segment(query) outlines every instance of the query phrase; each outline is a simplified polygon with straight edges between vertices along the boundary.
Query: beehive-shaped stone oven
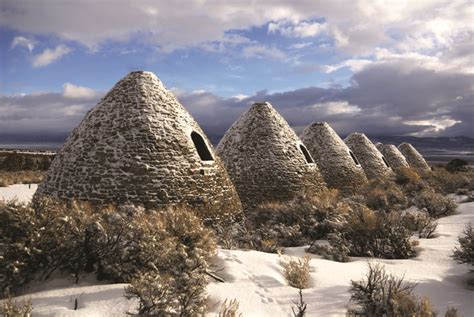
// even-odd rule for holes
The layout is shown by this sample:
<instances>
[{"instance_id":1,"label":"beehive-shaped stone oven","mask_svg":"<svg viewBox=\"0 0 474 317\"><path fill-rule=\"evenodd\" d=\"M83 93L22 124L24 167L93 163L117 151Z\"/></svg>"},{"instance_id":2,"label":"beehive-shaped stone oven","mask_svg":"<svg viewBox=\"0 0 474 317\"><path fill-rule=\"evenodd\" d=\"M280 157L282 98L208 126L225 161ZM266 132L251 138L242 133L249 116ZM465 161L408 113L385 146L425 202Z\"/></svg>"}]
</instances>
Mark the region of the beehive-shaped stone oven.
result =
<instances>
[{"instance_id":1,"label":"beehive-shaped stone oven","mask_svg":"<svg viewBox=\"0 0 474 317\"><path fill-rule=\"evenodd\" d=\"M366 175L368 179L371 179L384 176L392 172L392 171L388 163L383 156L378 150L374 144L362 133L352 133L344 140L347 145L355 154L363 168Z\"/></svg>"},{"instance_id":2,"label":"beehive-shaped stone oven","mask_svg":"<svg viewBox=\"0 0 474 317\"><path fill-rule=\"evenodd\" d=\"M394 171L402 168L406 168L410 166L409 165L406 160L402 153L401 153L395 145L391 144L386 144L378 143L377 148L382 154L388 162L390 166Z\"/></svg>"},{"instance_id":3,"label":"beehive-shaped stone oven","mask_svg":"<svg viewBox=\"0 0 474 317\"><path fill-rule=\"evenodd\" d=\"M364 184L367 180L364 172L356 156L347 146L327 122L320 123L316 122L307 127L303 132L301 136L302 142L307 146L309 151L317 164L325 181L329 187L338 189L344 194L353 194L357 188Z\"/></svg>"},{"instance_id":4,"label":"beehive-shaped stone oven","mask_svg":"<svg viewBox=\"0 0 474 317\"><path fill-rule=\"evenodd\" d=\"M410 166L411 167L421 172L429 172L431 169L423 157L411 144L407 143L401 143L398 147L398 148L403 155Z\"/></svg>"},{"instance_id":5,"label":"beehive-shaped stone oven","mask_svg":"<svg viewBox=\"0 0 474 317\"><path fill-rule=\"evenodd\" d=\"M36 197L49 196L63 200L73 200L88 201L95 204L118 203L131 203L156 207L183 204L199 207L205 204L229 213L242 208L236 191L220 159L216 156L210 143L199 126L187 111L153 73L138 71L129 74L118 82L94 108L90 110L79 126L75 128L52 163L47 175L37 190Z\"/></svg>"},{"instance_id":6,"label":"beehive-shaped stone oven","mask_svg":"<svg viewBox=\"0 0 474 317\"><path fill-rule=\"evenodd\" d=\"M309 153L298 137L282 116L274 109L270 103L264 102L253 104L248 111L241 116L228 130L217 147L217 152L221 157L245 207L253 206L259 203L290 200L300 194L306 193L310 194L315 193L322 189L325 185L317 166Z\"/></svg>"}]
</instances>

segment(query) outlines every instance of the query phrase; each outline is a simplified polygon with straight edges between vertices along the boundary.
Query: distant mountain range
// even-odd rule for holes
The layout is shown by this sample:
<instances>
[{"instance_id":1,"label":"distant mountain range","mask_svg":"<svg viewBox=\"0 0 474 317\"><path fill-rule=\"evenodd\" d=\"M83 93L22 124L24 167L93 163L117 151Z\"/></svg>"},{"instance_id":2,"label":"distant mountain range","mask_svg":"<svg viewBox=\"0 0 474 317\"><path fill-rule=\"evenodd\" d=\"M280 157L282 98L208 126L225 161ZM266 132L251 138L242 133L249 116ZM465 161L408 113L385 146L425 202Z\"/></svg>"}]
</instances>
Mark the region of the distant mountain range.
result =
<instances>
[{"instance_id":1,"label":"distant mountain range","mask_svg":"<svg viewBox=\"0 0 474 317\"><path fill-rule=\"evenodd\" d=\"M474 151L474 138L466 137L462 136L456 137L423 137L401 136L376 136L370 137L372 141L398 145L403 142L407 142L412 144L412 145L420 150L423 149L431 150L436 149L452 150L463 151Z\"/></svg>"},{"instance_id":2,"label":"distant mountain range","mask_svg":"<svg viewBox=\"0 0 474 317\"><path fill-rule=\"evenodd\" d=\"M397 146L401 143L406 142L410 143L418 149L425 149L429 150L440 149L445 150L468 151L474 152L474 138L462 136L454 137L424 137L402 136L375 136L367 135L374 142L378 142L397 145ZM208 137L214 145L217 145L222 136L220 135L212 135ZM343 139L347 136L341 136Z\"/></svg>"},{"instance_id":3,"label":"distant mountain range","mask_svg":"<svg viewBox=\"0 0 474 317\"><path fill-rule=\"evenodd\" d=\"M455 137L423 137L401 136L368 136L374 142L379 142L397 145L403 142L407 142L412 144L416 148L424 155L426 159L432 163L444 163L454 158L460 158L465 160L474 165L474 138L461 136ZM58 150L64 141L65 137L63 136L50 139L38 137L37 139L20 140L12 138L3 138L0 134L0 147L5 149ZM210 141L216 146L223 135L209 135Z\"/></svg>"},{"instance_id":4,"label":"distant mountain range","mask_svg":"<svg viewBox=\"0 0 474 317\"><path fill-rule=\"evenodd\" d=\"M472 165L474 165L474 138L461 136L457 137L422 137L390 136L375 136L370 139L379 142L398 145L403 142L411 143L425 158L429 163L445 163L455 158L459 158L467 161Z\"/></svg>"},{"instance_id":5,"label":"distant mountain range","mask_svg":"<svg viewBox=\"0 0 474 317\"><path fill-rule=\"evenodd\" d=\"M424 137L402 136L373 136L369 135L368 137L374 142L380 142L386 144L393 144L398 146L401 143L406 142L410 143L431 163L445 163L455 158L460 158L465 160L474 166L474 138L461 136L455 137ZM222 136L218 136L214 135L209 137L211 141L214 145L217 145ZM345 138L345 135L340 137Z\"/></svg>"}]
</instances>

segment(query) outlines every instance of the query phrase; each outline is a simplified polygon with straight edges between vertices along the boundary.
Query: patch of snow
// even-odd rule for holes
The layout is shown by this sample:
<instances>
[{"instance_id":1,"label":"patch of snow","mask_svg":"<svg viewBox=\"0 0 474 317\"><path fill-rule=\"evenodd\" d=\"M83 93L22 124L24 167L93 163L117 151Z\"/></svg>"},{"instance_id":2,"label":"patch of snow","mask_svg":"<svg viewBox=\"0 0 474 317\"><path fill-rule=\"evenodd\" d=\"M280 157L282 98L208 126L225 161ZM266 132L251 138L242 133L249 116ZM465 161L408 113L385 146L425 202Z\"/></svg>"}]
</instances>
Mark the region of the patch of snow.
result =
<instances>
[{"instance_id":1,"label":"patch of snow","mask_svg":"<svg viewBox=\"0 0 474 317\"><path fill-rule=\"evenodd\" d=\"M312 254L311 267L311 287L303 291L304 298L308 305L307 316L345 316L350 296L348 291L351 280L360 280L366 274L368 261L382 263L390 273L399 276L405 276L406 281L417 283L415 291L421 297L425 296L430 298L434 307L443 315L448 306L456 307L461 316L471 316L474 311L473 292L464 285L468 275L468 266L458 264L450 257L458 236L469 222L474 223L474 202L459 205L458 214L439 219L437 231L439 237L431 239L420 239L419 255L413 259L401 260L389 260L369 258L353 258L347 264L322 259L318 256ZM281 259L278 255L254 251L220 250L218 256L220 260L219 267L224 268L224 277L231 283L212 283L207 289L214 302L235 298L240 302L240 310L244 316L286 316L291 314L291 307L297 299L298 290L287 286L282 274ZM285 249L286 254L296 256L304 256L304 247Z\"/></svg>"},{"instance_id":2,"label":"patch of snow","mask_svg":"<svg viewBox=\"0 0 474 317\"><path fill-rule=\"evenodd\" d=\"M137 305L135 300L128 300L124 298L124 287L128 284L85 285L82 284L60 288L55 288L51 285L52 289L38 292L19 297L18 299L31 298L33 306L33 316L125 316L127 312L133 312ZM74 311L76 298L77 300L77 309Z\"/></svg>"},{"instance_id":3,"label":"patch of snow","mask_svg":"<svg viewBox=\"0 0 474 317\"><path fill-rule=\"evenodd\" d=\"M469 196L465 195L448 194L450 195L446 195L455 201L455 202L459 204L469 202Z\"/></svg>"},{"instance_id":4,"label":"patch of snow","mask_svg":"<svg viewBox=\"0 0 474 317\"><path fill-rule=\"evenodd\" d=\"M341 263L322 259L318 256L311 255L311 276L310 287L302 292L307 305L307 316L345 316L350 295L348 291L351 280L361 280L367 271L367 261L382 263L390 273L399 276L405 276L406 281L418 283L415 292L421 297L425 296L430 298L436 310L443 316L448 306L457 307L460 316L472 316L474 311L473 291L468 289L465 284L468 277L469 266L457 264L451 257L458 236L469 222L474 223L474 202L459 204L458 214L439 219L436 239L420 239L419 254L416 258L404 260L388 260L368 258L351 258L351 262ZM245 316L291 316L291 307L297 299L298 290L287 285L280 262L285 259L278 255L254 251L232 250L219 249L214 268L227 283L213 282L207 287L210 304L209 316L216 316L221 303L226 299L230 300L234 298L239 301L239 311ZM32 298L34 307L33 316L122 316L136 307L136 301L123 298L125 284L101 284L97 281L87 280L71 287L71 281L62 284L53 280L26 296ZM303 256L305 247L286 248L284 256ZM32 197L32 191L21 194L20 188L25 190L28 185L11 185L21 197ZM74 301L78 298L78 309L73 311ZM6 196L0 187L0 197Z\"/></svg>"},{"instance_id":5,"label":"patch of snow","mask_svg":"<svg viewBox=\"0 0 474 317\"><path fill-rule=\"evenodd\" d=\"M15 199L22 203L26 203L31 200L37 188L38 184L31 184L31 186L27 184L17 184L4 187L0 187L0 200L11 200Z\"/></svg>"}]
</instances>

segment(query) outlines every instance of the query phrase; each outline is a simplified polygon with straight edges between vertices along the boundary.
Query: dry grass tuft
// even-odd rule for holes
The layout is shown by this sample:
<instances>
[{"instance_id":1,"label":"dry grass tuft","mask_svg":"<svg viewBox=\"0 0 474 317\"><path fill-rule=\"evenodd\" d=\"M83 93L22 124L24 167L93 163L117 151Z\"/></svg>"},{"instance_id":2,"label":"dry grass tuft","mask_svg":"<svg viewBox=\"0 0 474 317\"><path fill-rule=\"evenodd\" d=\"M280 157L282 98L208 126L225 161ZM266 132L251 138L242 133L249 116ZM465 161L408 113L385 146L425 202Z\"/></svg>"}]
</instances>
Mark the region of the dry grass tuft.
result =
<instances>
[{"instance_id":1,"label":"dry grass tuft","mask_svg":"<svg viewBox=\"0 0 474 317\"><path fill-rule=\"evenodd\" d=\"M31 298L24 300L19 301L19 300L14 301L9 293L7 293L4 300L0 301L0 316L11 317L27 317L31 316L31 313L33 309L32 302Z\"/></svg>"},{"instance_id":2,"label":"dry grass tuft","mask_svg":"<svg viewBox=\"0 0 474 317\"><path fill-rule=\"evenodd\" d=\"M291 258L286 262L282 262L282 266L284 269L284 274L285 278L290 286L300 289L304 289L308 287L310 275L310 266L309 268L310 256L304 256L306 257L295 259Z\"/></svg>"},{"instance_id":3,"label":"dry grass tuft","mask_svg":"<svg viewBox=\"0 0 474 317\"><path fill-rule=\"evenodd\" d=\"M238 311L239 309L239 302L235 299L229 300L228 302L226 298L223 303L221 305L220 310L218 314L218 317L239 317L244 316Z\"/></svg>"},{"instance_id":4,"label":"dry grass tuft","mask_svg":"<svg viewBox=\"0 0 474 317\"><path fill-rule=\"evenodd\" d=\"M0 173L0 187L4 187L15 184L27 184L40 183L43 179L45 175L45 171L34 170L14 171L5 171L1 170Z\"/></svg>"}]
</instances>

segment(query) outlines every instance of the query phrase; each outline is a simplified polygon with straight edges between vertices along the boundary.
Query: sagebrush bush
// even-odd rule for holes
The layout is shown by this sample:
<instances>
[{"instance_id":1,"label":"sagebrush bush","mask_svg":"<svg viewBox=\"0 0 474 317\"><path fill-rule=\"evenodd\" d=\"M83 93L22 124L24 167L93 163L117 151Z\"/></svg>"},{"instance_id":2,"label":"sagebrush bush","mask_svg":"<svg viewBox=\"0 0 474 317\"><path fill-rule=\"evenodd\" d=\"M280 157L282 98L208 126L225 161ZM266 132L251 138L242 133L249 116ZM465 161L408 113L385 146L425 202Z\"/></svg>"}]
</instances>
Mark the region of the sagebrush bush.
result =
<instances>
[{"instance_id":1,"label":"sagebrush bush","mask_svg":"<svg viewBox=\"0 0 474 317\"><path fill-rule=\"evenodd\" d=\"M420 211L413 212L408 212L404 214L405 224L406 228L407 228L418 235L418 238L432 238L437 227L437 221L433 218L426 212Z\"/></svg>"},{"instance_id":2,"label":"sagebrush bush","mask_svg":"<svg viewBox=\"0 0 474 317\"><path fill-rule=\"evenodd\" d=\"M361 189L361 193L365 198L366 205L373 210L379 210L389 212L395 210L400 210L407 207L408 202L404 193L400 187L391 177L381 177L370 181Z\"/></svg>"},{"instance_id":3,"label":"sagebrush bush","mask_svg":"<svg viewBox=\"0 0 474 317\"><path fill-rule=\"evenodd\" d=\"M304 196L298 197L291 201L283 203L266 203L247 211L246 218L243 226L245 229L240 231L236 238L240 247L246 247L264 251L271 250L276 251L281 247L299 246L324 237L328 234L339 229L344 221L344 219L350 211L350 206L345 200L341 200L337 190L331 190L327 189L314 196Z\"/></svg>"},{"instance_id":4,"label":"sagebrush bush","mask_svg":"<svg viewBox=\"0 0 474 317\"><path fill-rule=\"evenodd\" d=\"M416 207L423 211L425 211L432 217L437 218L447 216L455 213L457 206L453 199L449 198L442 194L437 193L431 190L424 190L420 193L419 193L414 202Z\"/></svg>"},{"instance_id":5,"label":"sagebrush bush","mask_svg":"<svg viewBox=\"0 0 474 317\"><path fill-rule=\"evenodd\" d=\"M404 282L403 278L398 278L392 275L386 273L385 269L382 265L369 263L368 268L368 272L365 278L359 281L351 281L350 293L351 295L351 302L355 304L361 309L364 315L369 317L388 316L435 316L435 312L432 307L428 299L419 300L413 293L415 285ZM349 315L355 315L354 312L349 311Z\"/></svg>"},{"instance_id":6,"label":"sagebrush bush","mask_svg":"<svg viewBox=\"0 0 474 317\"><path fill-rule=\"evenodd\" d=\"M88 225L96 222L98 216L92 213L75 208L67 209L62 207L58 204L44 201L35 209L30 206L18 204L14 202L0 203L0 234L4 245L3 256L0 260L0 277L3 287L12 290L33 279L44 280L57 270L65 271L76 275L86 263L90 256L85 253L85 232Z\"/></svg>"},{"instance_id":7,"label":"sagebrush bush","mask_svg":"<svg viewBox=\"0 0 474 317\"><path fill-rule=\"evenodd\" d=\"M448 307L448 308L445 314L445 317L458 317L458 310L454 307Z\"/></svg>"},{"instance_id":8,"label":"sagebrush bush","mask_svg":"<svg viewBox=\"0 0 474 317\"><path fill-rule=\"evenodd\" d=\"M125 287L125 298L130 299L134 298L138 299L139 305L135 314L148 316L159 315L169 315L176 314L177 310L177 302L174 297L174 291L173 293L169 275L159 274L153 272L146 272L140 275L135 279L131 281L130 286ZM129 314L134 314L133 312L129 312Z\"/></svg>"},{"instance_id":9,"label":"sagebrush bush","mask_svg":"<svg viewBox=\"0 0 474 317\"><path fill-rule=\"evenodd\" d=\"M340 234L342 239L349 248L349 255L356 256L364 256L385 258L398 259L409 258L416 255L411 240L412 232L406 227L403 215L399 212L392 212L388 213L377 211L373 211L366 208L360 208L354 210L349 217L347 222ZM336 240L335 243L341 243Z\"/></svg>"},{"instance_id":10,"label":"sagebrush bush","mask_svg":"<svg viewBox=\"0 0 474 317\"><path fill-rule=\"evenodd\" d=\"M464 160L456 158L447 163L446 167L444 168L448 171L452 173L459 172L467 171L468 166L468 162Z\"/></svg>"},{"instance_id":11,"label":"sagebrush bush","mask_svg":"<svg viewBox=\"0 0 474 317\"><path fill-rule=\"evenodd\" d=\"M328 236L329 247L317 248L311 248L307 251L323 254L322 255L334 260L348 261L348 256L362 256L392 259L403 259L412 257L416 255L414 248L414 242L411 241L412 231L406 227L406 220L401 212L394 211L389 213L378 211L374 211L360 204L358 207L353 209L343 227L338 231Z\"/></svg>"},{"instance_id":12,"label":"sagebrush bush","mask_svg":"<svg viewBox=\"0 0 474 317\"><path fill-rule=\"evenodd\" d=\"M0 171L0 187L4 187L15 184L32 184L39 183L43 180L45 173L44 171L32 170L28 170L26 171Z\"/></svg>"},{"instance_id":13,"label":"sagebrush bush","mask_svg":"<svg viewBox=\"0 0 474 317\"><path fill-rule=\"evenodd\" d=\"M428 174L424 173L421 175L415 170L411 168L404 168L397 171L395 178L395 182L399 185L404 194L407 201L407 207L415 205L415 202L420 193L424 191L433 191L430 185L426 180Z\"/></svg>"},{"instance_id":14,"label":"sagebrush bush","mask_svg":"<svg viewBox=\"0 0 474 317\"><path fill-rule=\"evenodd\" d=\"M329 245L315 243L311 244L309 248L305 251L315 254L320 255L325 259L340 262L347 262L351 259L349 257L350 249L349 242L343 239L342 235L338 234L329 234L328 237Z\"/></svg>"},{"instance_id":15,"label":"sagebrush bush","mask_svg":"<svg viewBox=\"0 0 474 317\"><path fill-rule=\"evenodd\" d=\"M403 186L411 184L417 184L420 182L421 178L420 176L415 169L406 167L403 167L396 170L395 178L395 182L398 184Z\"/></svg>"},{"instance_id":16,"label":"sagebrush bush","mask_svg":"<svg viewBox=\"0 0 474 317\"><path fill-rule=\"evenodd\" d=\"M32 302L31 298L26 299L22 300L14 300L11 296L8 291L3 295L4 300L0 300L0 316L11 317L30 317L33 309Z\"/></svg>"},{"instance_id":17,"label":"sagebrush bush","mask_svg":"<svg viewBox=\"0 0 474 317\"><path fill-rule=\"evenodd\" d=\"M474 230L471 224L468 224L462 233L458 238L459 246L454 249L453 257L458 263L471 265L470 266L474 266Z\"/></svg>"},{"instance_id":18,"label":"sagebrush bush","mask_svg":"<svg viewBox=\"0 0 474 317\"><path fill-rule=\"evenodd\" d=\"M24 153L12 152L10 153L0 153L0 170L9 171L18 171L37 170L41 170L46 171L49 167L51 163L53 157L49 155L45 155L29 153Z\"/></svg>"},{"instance_id":19,"label":"sagebrush bush","mask_svg":"<svg viewBox=\"0 0 474 317\"><path fill-rule=\"evenodd\" d=\"M131 286L126 289L127 298L135 297L139 299L140 305L138 315L149 314L153 315L174 314L184 316L193 316L204 312L206 303L205 288L207 284L206 270L215 252L216 245L211 231L203 227L197 217L189 211L173 207L171 210L151 213L149 217L138 215L136 224L132 223L132 229L139 234L131 239L139 241L138 245L130 245L128 250L115 250L119 253L110 253L104 266L105 273L119 279L130 276L132 278ZM116 261L117 257L122 260Z\"/></svg>"},{"instance_id":20,"label":"sagebrush bush","mask_svg":"<svg viewBox=\"0 0 474 317\"><path fill-rule=\"evenodd\" d=\"M136 298L140 302L136 312L131 314L142 316L192 316L203 315L206 310L206 302L205 289L207 284L207 280L204 272L189 272L184 276L156 271L150 271L140 275L130 282L131 285L125 288L125 296L127 299Z\"/></svg>"},{"instance_id":21,"label":"sagebrush bush","mask_svg":"<svg viewBox=\"0 0 474 317\"><path fill-rule=\"evenodd\" d=\"M0 203L0 235L3 239L4 253L0 261L0 279L4 288L14 289L31 280L40 280L48 278L53 272L60 271L78 276L79 272L94 272L101 278L116 282L131 282L148 273L146 282L158 276L160 283L168 282L167 288L181 311L186 311L192 307L197 307L206 284L205 273L207 266L214 254L216 246L212 231L204 227L198 218L184 207L177 207L166 210L147 211L132 206L112 207L97 209L87 205L73 203L67 206L48 200L44 200L28 206L11 203Z\"/></svg>"},{"instance_id":22,"label":"sagebrush bush","mask_svg":"<svg viewBox=\"0 0 474 317\"><path fill-rule=\"evenodd\" d=\"M281 264L284 270L284 276L289 285L296 288L300 289L304 289L308 287L310 275L310 265L309 267L310 260L310 256L306 256L302 258L291 258L286 261L282 261Z\"/></svg>"},{"instance_id":23,"label":"sagebrush bush","mask_svg":"<svg viewBox=\"0 0 474 317\"><path fill-rule=\"evenodd\" d=\"M435 167L434 170L425 176L426 180L435 191L444 194L455 193L460 190L466 190L470 191L474 190L474 169L467 168L465 171L451 172L442 167Z\"/></svg>"}]
</instances>

